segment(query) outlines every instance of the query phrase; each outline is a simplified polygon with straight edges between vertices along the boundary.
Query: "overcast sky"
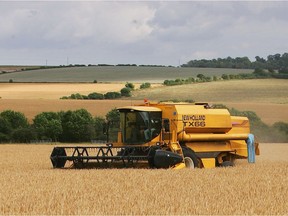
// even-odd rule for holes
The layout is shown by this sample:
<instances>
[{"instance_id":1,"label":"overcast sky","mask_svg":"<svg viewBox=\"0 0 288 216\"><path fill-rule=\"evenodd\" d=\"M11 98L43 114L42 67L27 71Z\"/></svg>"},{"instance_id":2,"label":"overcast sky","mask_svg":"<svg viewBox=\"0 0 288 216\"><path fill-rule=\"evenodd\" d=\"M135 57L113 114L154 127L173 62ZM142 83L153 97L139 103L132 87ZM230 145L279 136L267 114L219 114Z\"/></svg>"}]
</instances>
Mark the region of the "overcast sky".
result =
<instances>
[{"instance_id":1,"label":"overcast sky","mask_svg":"<svg viewBox=\"0 0 288 216\"><path fill-rule=\"evenodd\" d=\"M185 63L193 59L205 59L248 56L252 62L257 55L265 58L270 54L283 53L288 52L288 2L269 2L265 1L249 2L226 1L214 2L179 1L174 2L168 1L91 1L87 2L81 1L0 1L0 65L46 65L87 64L138 64L177 65Z\"/></svg>"}]
</instances>

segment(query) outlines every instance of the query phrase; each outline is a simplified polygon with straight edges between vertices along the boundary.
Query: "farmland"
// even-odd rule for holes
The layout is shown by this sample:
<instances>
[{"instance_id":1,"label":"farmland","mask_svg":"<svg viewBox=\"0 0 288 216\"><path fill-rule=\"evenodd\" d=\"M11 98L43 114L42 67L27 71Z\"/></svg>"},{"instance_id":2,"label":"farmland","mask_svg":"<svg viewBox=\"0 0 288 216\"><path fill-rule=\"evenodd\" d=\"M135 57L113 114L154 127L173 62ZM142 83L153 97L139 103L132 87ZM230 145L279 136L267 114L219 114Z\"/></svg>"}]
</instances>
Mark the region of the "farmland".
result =
<instances>
[{"instance_id":1,"label":"farmland","mask_svg":"<svg viewBox=\"0 0 288 216\"><path fill-rule=\"evenodd\" d=\"M7 144L0 145L0 167L1 171L0 180L0 215L16 215L20 214L39 215L112 215L118 214L149 215L193 215L197 214L208 215L256 215L288 215L287 202L288 186L288 144L260 144L261 155L256 158L256 164L248 164L246 160L239 160L233 168L198 169L192 170L172 170L122 169L100 170L92 169L88 170L52 169L49 157L54 145L41 145ZM185 100L192 99L199 102L222 103L241 110L251 110L256 112L265 123L272 124L277 121L288 121L288 100L287 95L288 89L287 80L243 80L223 81L167 87L159 84L165 79L174 79L180 77L194 77L199 73L204 73L206 69L200 69L194 74L190 72L177 74L177 68L154 68L155 71L130 73L133 67L123 68L115 74L114 68L107 67L106 76L99 73L85 71L77 72L77 68L66 68L60 70L72 70L60 74L58 69L38 71L26 71L0 75L0 81L7 82L10 78L14 81L33 82L43 81L50 82L58 82L62 81L75 83L0 83L0 112L7 109L23 112L31 122L36 114L47 111L74 110L84 108L88 110L93 116L100 115L104 116L108 111L115 107L141 103L144 97L153 101L177 99ZM134 82L139 89L139 83L148 82L154 83L151 89L133 91L133 97L120 100L59 100L60 97L69 95L73 93L88 94L92 92L104 93L110 91L119 91L127 81ZM106 83L92 83L95 79ZM92 66L83 69L92 70ZM225 72L221 69L219 75Z\"/></svg>"},{"instance_id":2,"label":"farmland","mask_svg":"<svg viewBox=\"0 0 288 216\"><path fill-rule=\"evenodd\" d=\"M154 83L162 83L166 79L174 79L179 78L196 77L198 73L204 74L207 76L220 76L224 74L252 73L253 70L240 69L206 68L189 68L167 67L144 67L122 66L118 67L112 66L97 66L93 67L77 67L65 68L43 69L10 73L0 74L0 82L7 82L11 79L15 82L92 82L96 79L99 82L140 82L144 81Z\"/></svg>"},{"instance_id":3,"label":"farmland","mask_svg":"<svg viewBox=\"0 0 288 216\"><path fill-rule=\"evenodd\" d=\"M97 115L104 116L110 110L116 107L135 104L142 103L144 98L148 98L151 101L157 101L173 99L179 99L183 100L192 99L198 102L221 103L226 104L229 108L233 107L240 110L248 110L255 111L262 119L266 124L272 124L278 121L288 121L288 100L287 96L288 88L288 80L266 79L261 80L244 80L222 81L205 83L201 83L169 87L158 84L152 84L152 88L144 90L135 90L131 98L125 98L122 100L105 100L101 101L93 100L59 100L60 97L69 95L73 93L88 94L92 92L104 93L110 91L118 91L123 87L125 83L0 83L0 111L7 109L23 112L28 118L31 121L36 114L46 111L50 111L73 110L83 108L87 109L93 116ZM135 83L137 89L139 84Z\"/></svg>"},{"instance_id":4,"label":"farmland","mask_svg":"<svg viewBox=\"0 0 288 216\"><path fill-rule=\"evenodd\" d=\"M114 169L108 170L56 170L51 168L49 157L53 145L23 145L9 144L0 146L0 155L2 159L0 163L1 174L0 179L0 214L59 215L112 215L119 214L148 215L192 215L196 214L239 215L288 215L288 209L288 186L288 170L287 162L288 144L261 144L261 156L256 158L256 164L248 164L246 160L237 161L236 166L232 168L222 168L189 170L185 169L181 170Z\"/></svg>"}]
</instances>

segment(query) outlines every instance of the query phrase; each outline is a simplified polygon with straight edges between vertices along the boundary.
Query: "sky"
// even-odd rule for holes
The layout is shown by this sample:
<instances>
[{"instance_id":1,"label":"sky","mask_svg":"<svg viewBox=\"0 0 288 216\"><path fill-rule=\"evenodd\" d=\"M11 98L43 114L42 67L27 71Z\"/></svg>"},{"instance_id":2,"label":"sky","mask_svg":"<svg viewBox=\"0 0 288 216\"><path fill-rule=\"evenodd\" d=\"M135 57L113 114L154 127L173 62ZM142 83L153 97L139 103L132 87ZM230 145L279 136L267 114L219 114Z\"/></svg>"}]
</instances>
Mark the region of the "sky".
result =
<instances>
[{"instance_id":1,"label":"sky","mask_svg":"<svg viewBox=\"0 0 288 216\"><path fill-rule=\"evenodd\" d=\"M87 64L145 64L173 66L178 66L194 59L206 59L247 56L251 61L255 61L255 55L266 59L268 55L288 52L288 1L177 1L4 1L0 0L0 65L47 65Z\"/></svg>"}]
</instances>

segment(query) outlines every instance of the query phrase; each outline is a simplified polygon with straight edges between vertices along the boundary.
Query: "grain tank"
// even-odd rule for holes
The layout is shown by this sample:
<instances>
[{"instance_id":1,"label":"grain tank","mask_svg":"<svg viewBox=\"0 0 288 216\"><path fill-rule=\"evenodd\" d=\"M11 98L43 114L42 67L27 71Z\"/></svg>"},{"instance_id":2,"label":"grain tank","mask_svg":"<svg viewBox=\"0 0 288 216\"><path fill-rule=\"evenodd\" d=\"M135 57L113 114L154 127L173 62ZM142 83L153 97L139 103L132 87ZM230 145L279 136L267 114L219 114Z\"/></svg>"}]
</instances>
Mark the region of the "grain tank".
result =
<instances>
[{"instance_id":1,"label":"grain tank","mask_svg":"<svg viewBox=\"0 0 288 216\"><path fill-rule=\"evenodd\" d=\"M186 167L192 168L197 167L211 168L217 166L233 166L235 159L248 158L248 162L255 162L255 154L259 154L258 143L254 143L254 137L250 132L250 127L248 118L242 117L231 116L227 109L213 109L206 103L187 104L185 103L147 103L139 105L122 107L118 108L120 115L120 128L118 134L118 141L114 143L109 143L105 146L79 147L55 147L51 155L52 166L61 168L65 166L66 161L72 161L74 166L83 167L93 164L101 167L101 165L123 167L131 167L146 166L152 168L171 168L178 169ZM70 149L71 154L68 153Z\"/></svg>"}]
</instances>

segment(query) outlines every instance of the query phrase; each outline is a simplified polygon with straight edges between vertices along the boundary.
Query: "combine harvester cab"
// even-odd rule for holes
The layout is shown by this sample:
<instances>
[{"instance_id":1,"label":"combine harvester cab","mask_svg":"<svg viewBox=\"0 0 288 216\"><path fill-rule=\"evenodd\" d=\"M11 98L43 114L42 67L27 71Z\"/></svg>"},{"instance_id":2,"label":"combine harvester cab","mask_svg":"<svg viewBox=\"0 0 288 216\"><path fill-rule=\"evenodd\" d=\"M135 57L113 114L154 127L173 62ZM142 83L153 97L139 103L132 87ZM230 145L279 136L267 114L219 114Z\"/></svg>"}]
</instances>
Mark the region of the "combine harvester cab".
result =
<instances>
[{"instance_id":1,"label":"combine harvester cab","mask_svg":"<svg viewBox=\"0 0 288 216\"><path fill-rule=\"evenodd\" d=\"M151 104L147 103L142 105L122 107L118 109L120 113L120 129L118 133L118 141L115 143L109 143L105 145L68 147L55 147L50 157L52 164L54 168L61 168L65 167L67 161L72 161L72 166L80 168L89 167L114 167L118 168L123 167L175 168L174 169L201 167L208 168L218 166L232 166L235 159L248 158L248 162L255 163L255 153L259 155L258 143L255 143L254 137L250 132L249 120L245 117L234 117L225 109L211 109L206 103L198 104L167 104L163 103Z\"/></svg>"}]
</instances>

